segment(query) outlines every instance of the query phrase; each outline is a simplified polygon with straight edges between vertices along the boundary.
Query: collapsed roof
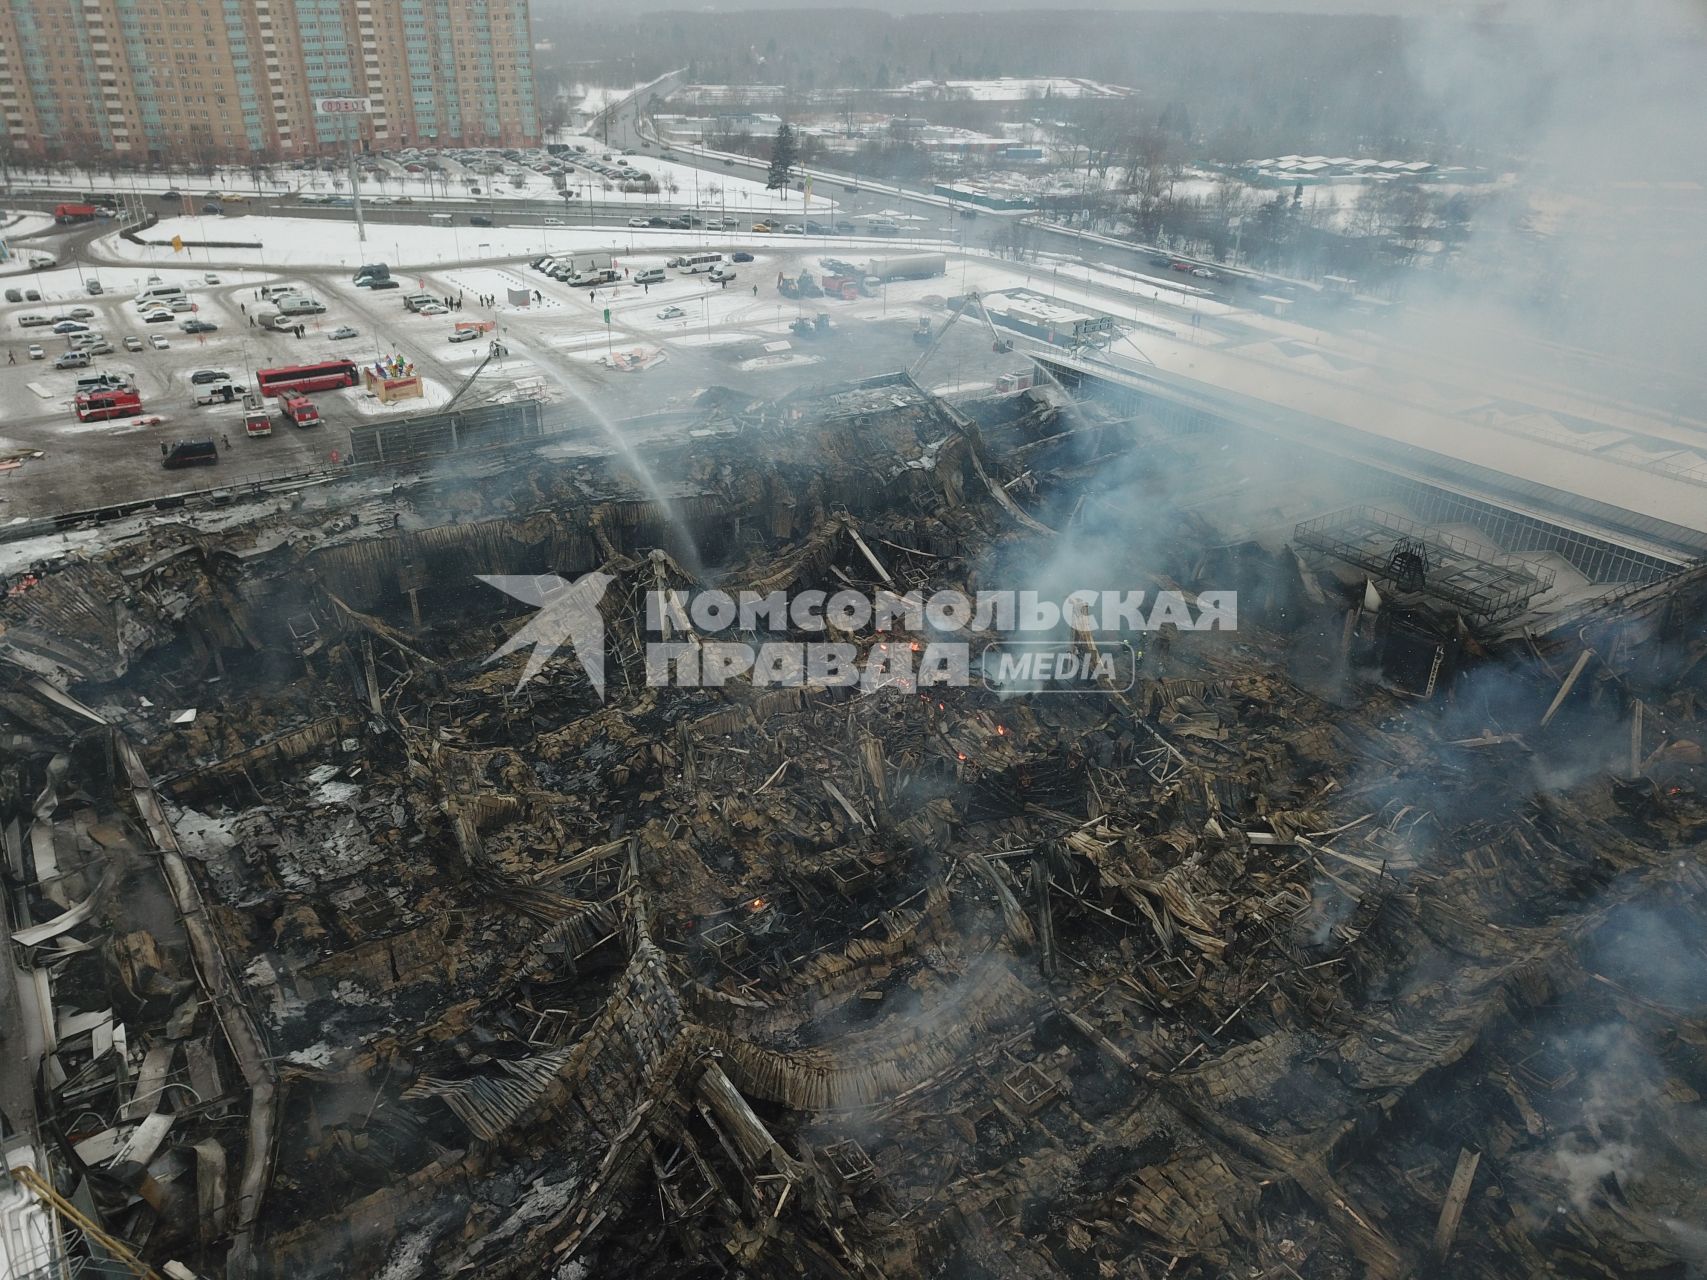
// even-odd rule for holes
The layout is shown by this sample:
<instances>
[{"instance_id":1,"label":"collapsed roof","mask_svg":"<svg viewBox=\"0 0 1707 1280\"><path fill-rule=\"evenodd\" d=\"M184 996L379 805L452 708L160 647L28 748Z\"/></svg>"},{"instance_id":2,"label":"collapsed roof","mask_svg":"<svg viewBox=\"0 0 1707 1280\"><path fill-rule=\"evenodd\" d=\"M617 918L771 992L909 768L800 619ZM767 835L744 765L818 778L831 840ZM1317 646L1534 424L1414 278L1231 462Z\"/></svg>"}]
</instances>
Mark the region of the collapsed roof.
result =
<instances>
[{"instance_id":1,"label":"collapsed roof","mask_svg":"<svg viewBox=\"0 0 1707 1280\"><path fill-rule=\"evenodd\" d=\"M1363 587L1313 573L1289 549L1226 541L1170 499L1175 443L1158 424L1027 395L955 408L894 377L766 403L709 395L707 432L650 460L671 490L667 506L622 458L472 467L327 511L279 513L211 535L168 522L82 563L53 565L4 607L5 731L19 764L5 795L14 957L37 981L41 1091L14 1064L0 1082L9 1131L31 1137L39 1167L152 1265L242 1275L1388 1276L1665 1275L1699 1259L1703 1015L1701 725L1707 674L1700 570L1583 610L1576 631L1514 645L1458 620L1374 607ZM1074 696L1005 697L987 688L650 687L644 592L703 580L763 593L1085 585L1240 592L1239 631L1133 636L1133 683ZM568 659L519 685L527 654L488 660L528 617L474 575L606 573L606 700ZM838 636L863 656L930 637L858 626Z\"/></svg>"}]
</instances>

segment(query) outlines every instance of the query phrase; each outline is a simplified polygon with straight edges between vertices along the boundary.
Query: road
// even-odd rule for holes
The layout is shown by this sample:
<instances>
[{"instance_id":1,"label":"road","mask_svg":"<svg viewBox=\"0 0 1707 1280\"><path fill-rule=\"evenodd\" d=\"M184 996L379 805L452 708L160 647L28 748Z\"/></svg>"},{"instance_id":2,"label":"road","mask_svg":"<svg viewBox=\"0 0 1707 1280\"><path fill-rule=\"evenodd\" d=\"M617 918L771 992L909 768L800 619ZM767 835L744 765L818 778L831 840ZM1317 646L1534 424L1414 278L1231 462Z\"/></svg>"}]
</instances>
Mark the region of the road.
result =
<instances>
[{"instance_id":1,"label":"road","mask_svg":"<svg viewBox=\"0 0 1707 1280\"><path fill-rule=\"evenodd\" d=\"M836 200L837 217L892 209L926 219L920 226L932 228L955 227L962 244L994 249L1005 239L1001 228L1016 215L981 211L971 221L960 216L965 206L945 206L940 197L887 183L878 186L856 177L818 171L812 194ZM692 147L662 146L645 131L640 103L628 102L609 112L608 129L611 144L636 153L668 154L674 163L689 165L712 175L729 173L763 182L769 167L765 161L719 154L706 156ZM1146 246L1124 248L1034 223L1032 242L1037 252L1073 257L1085 262L1114 266L1165 280L1172 275L1169 269L1150 263L1157 250ZM1212 296L1228 297L1249 291L1238 278L1213 281L1193 281Z\"/></svg>"}]
</instances>

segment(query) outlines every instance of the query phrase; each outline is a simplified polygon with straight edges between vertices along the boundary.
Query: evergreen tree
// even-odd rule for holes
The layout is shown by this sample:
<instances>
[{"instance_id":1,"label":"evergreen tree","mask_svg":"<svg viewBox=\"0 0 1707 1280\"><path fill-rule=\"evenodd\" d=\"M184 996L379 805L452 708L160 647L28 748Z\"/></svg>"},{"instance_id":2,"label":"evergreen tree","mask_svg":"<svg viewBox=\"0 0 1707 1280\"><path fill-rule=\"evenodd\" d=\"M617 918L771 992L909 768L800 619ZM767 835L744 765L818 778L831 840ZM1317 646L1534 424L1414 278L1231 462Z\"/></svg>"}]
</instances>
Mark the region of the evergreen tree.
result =
<instances>
[{"instance_id":1,"label":"evergreen tree","mask_svg":"<svg viewBox=\"0 0 1707 1280\"><path fill-rule=\"evenodd\" d=\"M787 189L791 183L791 174L798 158L797 147L794 132L786 122L779 127L774 140L766 185L768 189Z\"/></svg>"}]
</instances>

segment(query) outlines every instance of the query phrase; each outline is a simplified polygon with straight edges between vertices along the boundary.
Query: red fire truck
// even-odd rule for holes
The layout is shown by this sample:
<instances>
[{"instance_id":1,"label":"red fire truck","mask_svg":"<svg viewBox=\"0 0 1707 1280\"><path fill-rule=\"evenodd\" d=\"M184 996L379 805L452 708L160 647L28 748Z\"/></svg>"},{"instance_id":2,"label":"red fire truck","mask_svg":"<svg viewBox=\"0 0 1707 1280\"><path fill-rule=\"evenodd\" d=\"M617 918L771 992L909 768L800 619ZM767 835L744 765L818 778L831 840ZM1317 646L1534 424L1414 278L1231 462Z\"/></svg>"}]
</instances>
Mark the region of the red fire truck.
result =
<instances>
[{"instance_id":1,"label":"red fire truck","mask_svg":"<svg viewBox=\"0 0 1707 1280\"><path fill-rule=\"evenodd\" d=\"M320 426L322 421L317 408L308 398L299 394L286 393L280 397L280 416L286 422L301 428Z\"/></svg>"},{"instance_id":2,"label":"red fire truck","mask_svg":"<svg viewBox=\"0 0 1707 1280\"><path fill-rule=\"evenodd\" d=\"M259 396L251 393L245 400L244 430L247 436L253 438L271 436L273 428L271 419L266 411Z\"/></svg>"},{"instance_id":3,"label":"red fire truck","mask_svg":"<svg viewBox=\"0 0 1707 1280\"><path fill-rule=\"evenodd\" d=\"M92 221L98 216L95 205L87 204L63 203L56 206L54 213L56 223L64 225Z\"/></svg>"},{"instance_id":4,"label":"red fire truck","mask_svg":"<svg viewBox=\"0 0 1707 1280\"><path fill-rule=\"evenodd\" d=\"M77 395L74 402L76 414L79 421L86 422L134 416L142 413L143 403L139 393L135 389L125 388L94 391Z\"/></svg>"}]
</instances>

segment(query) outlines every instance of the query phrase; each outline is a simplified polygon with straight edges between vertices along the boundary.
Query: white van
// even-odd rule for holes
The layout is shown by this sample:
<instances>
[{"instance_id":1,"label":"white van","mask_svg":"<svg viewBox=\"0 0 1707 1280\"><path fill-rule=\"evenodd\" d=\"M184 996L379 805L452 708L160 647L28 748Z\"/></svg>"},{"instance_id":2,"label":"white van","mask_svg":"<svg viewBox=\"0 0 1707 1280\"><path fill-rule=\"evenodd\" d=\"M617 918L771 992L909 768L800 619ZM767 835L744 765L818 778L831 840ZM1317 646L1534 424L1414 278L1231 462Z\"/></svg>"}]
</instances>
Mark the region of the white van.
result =
<instances>
[{"instance_id":1,"label":"white van","mask_svg":"<svg viewBox=\"0 0 1707 1280\"><path fill-rule=\"evenodd\" d=\"M186 296L181 285L154 284L136 295L132 302L140 306L153 301L168 301Z\"/></svg>"},{"instance_id":2,"label":"white van","mask_svg":"<svg viewBox=\"0 0 1707 1280\"><path fill-rule=\"evenodd\" d=\"M634 274L632 278L634 284L647 285L654 283L663 283L666 279L666 271L662 268L655 267L642 270Z\"/></svg>"},{"instance_id":3,"label":"white van","mask_svg":"<svg viewBox=\"0 0 1707 1280\"><path fill-rule=\"evenodd\" d=\"M286 295L272 299L281 314L287 316L317 315L326 312L325 306L315 299L299 295Z\"/></svg>"},{"instance_id":4,"label":"white van","mask_svg":"<svg viewBox=\"0 0 1707 1280\"><path fill-rule=\"evenodd\" d=\"M447 226L451 225L453 220L453 215L446 213L433 213L429 215L429 225Z\"/></svg>"}]
</instances>

